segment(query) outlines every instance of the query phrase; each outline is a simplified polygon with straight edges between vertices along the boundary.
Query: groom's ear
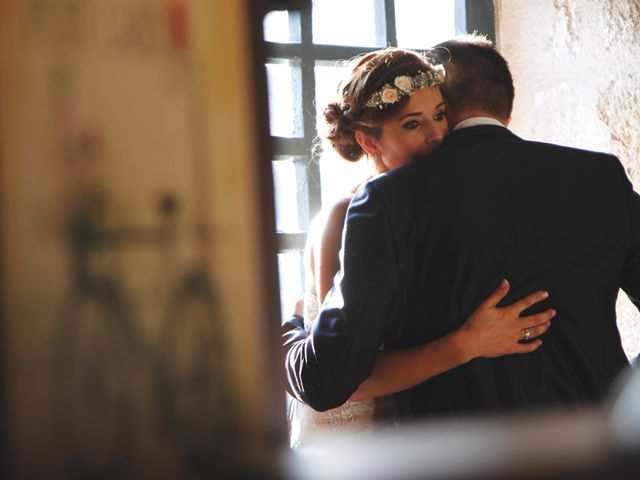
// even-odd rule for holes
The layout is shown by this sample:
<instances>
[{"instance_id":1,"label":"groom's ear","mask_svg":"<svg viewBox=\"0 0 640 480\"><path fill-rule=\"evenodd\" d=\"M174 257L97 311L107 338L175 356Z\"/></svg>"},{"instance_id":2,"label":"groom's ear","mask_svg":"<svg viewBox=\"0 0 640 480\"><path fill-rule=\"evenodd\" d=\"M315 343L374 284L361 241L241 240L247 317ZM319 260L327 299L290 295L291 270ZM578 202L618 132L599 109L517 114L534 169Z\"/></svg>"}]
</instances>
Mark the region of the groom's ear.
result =
<instances>
[{"instance_id":1,"label":"groom's ear","mask_svg":"<svg viewBox=\"0 0 640 480\"><path fill-rule=\"evenodd\" d=\"M506 119L505 126L508 127L512 119L512 117L510 116Z\"/></svg>"},{"instance_id":2,"label":"groom's ear","mask_svg":"<svg viewBox=\"0 0 640 480\"><path fill-rule=\"evenodd\" d=\"M369 158L374 159L378 158L380 155L379 149L376 140L372 136L368 135L361 131L356 130L355 135L356 140L368 156Z\"/></svg>"}]
</instances>

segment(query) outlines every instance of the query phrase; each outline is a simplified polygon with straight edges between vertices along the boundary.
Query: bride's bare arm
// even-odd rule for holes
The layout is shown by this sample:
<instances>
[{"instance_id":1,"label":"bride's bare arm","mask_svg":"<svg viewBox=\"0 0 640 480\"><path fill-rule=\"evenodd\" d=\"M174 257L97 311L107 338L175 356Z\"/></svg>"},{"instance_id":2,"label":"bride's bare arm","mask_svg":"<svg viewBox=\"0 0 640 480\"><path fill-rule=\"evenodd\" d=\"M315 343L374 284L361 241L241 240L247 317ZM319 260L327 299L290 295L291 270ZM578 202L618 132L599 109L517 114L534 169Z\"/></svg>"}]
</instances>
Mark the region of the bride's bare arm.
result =
<instances>
[{"instance_id":1,"label":"bride's bare arm","mask_svg":"<svg viewBox=\"0 0 640 480\"><path fill-rule=\"evenodd\" d=\"M317 235L312 244L314 261L313 272L319 304L321 304L332 287L334 282L334 278L340 267L339 253L341 248L345 216L350 202L350 197L345 197L338 200L326 213L322 218L322 222L318 229Z\"/></svg>"},{"instance_id":2,"label":"bride's bare arm","mask_svg":"<svg viewBox=\"0 0 640 480\"><path fill-rule=\"evenodd\" d=\"M432 342L416 347L400 350L385 350L379 352L372 372L368 379L363 382L352 396L351 400L360 401L398 392L412 387L446 371L461 365L477 357L495 357L508 354L532 352L540 346L542 342L536 338L549 328L551 318L555 315L555 311L550 309L538 314L520 318L520 313L548 296L546 292L536 292L508 306L500 308L496 306L509 290L509 284L505 279L501 284L474 312L464 325L457 330ZM528 338L535 339L530 343L519 343L525 336L527 330Z\"/></svg>"}]
</instances>

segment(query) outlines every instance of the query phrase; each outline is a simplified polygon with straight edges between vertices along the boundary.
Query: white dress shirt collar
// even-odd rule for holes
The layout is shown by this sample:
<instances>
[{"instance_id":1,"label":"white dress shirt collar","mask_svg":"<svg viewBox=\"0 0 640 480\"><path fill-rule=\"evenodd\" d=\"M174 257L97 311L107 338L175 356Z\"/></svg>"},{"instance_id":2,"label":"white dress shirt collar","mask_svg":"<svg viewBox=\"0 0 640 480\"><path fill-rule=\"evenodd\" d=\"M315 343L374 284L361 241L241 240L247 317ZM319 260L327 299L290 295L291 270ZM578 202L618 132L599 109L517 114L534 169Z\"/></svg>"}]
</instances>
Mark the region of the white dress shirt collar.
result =
<instances>
[{"instance_id":1,"label":"white dress shirt collar","mask_svg":"<svg viewBox=\"0 0 640 480\"><path fill-rule=\"evenodd\" d=\"M506 126L495 118L487 117L480 117L474 117L468 118L458 123L454 126L453 131L465 128L481 125L494 125L504 127Z\"/></svg>"}]
</instances>

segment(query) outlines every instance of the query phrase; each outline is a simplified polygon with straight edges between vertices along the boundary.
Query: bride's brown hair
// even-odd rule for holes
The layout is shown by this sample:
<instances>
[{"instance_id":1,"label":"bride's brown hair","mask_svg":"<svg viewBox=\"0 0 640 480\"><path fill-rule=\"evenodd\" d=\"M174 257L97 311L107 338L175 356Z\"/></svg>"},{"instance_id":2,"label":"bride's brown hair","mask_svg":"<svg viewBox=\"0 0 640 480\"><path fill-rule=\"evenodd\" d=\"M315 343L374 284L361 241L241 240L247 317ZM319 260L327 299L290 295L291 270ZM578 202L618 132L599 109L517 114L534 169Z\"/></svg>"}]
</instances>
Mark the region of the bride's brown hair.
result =
<instances>
[{"instance_id":1,"label":"bride's brown hair","mask_svg":"<svg viewBox=\"0 0 640 480\"><path fill-rule=\"evenodd\" d=\"M357 161L364 155L364 151L356 139L355 132L359 130L368 135L379 138L382 122L408 101L407 95L395 103L386 105L383 109L366 106L372 95L386 85L393 85L395 78L402 75L414 76L421 72L427 72L434 69L433 64L425 57L419 53L404 49L394 48L385 48L356 57L350 61L352 68L348 76L338 88L338 100L327 105L323 113L326 126L323 136L342 157L349 161Z\"/></svg>"}]
</instances>

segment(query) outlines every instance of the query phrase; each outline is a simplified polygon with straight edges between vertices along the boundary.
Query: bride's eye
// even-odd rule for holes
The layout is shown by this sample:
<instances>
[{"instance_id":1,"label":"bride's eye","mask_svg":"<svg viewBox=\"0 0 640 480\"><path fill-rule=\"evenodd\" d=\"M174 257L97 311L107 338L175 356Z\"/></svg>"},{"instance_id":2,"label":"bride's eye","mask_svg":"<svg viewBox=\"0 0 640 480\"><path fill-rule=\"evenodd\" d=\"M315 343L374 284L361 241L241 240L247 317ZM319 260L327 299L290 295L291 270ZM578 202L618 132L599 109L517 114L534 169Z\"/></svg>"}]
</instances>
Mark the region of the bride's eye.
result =
<instances>
[{"instance_id":1,"label":"bride's eye","mask_svg":"<svg viewBox=\"0 0 640 480\"><path fill-rule=\"evenodd\" d=\"M418 127L419 126L419 122L416 120L411 120L404 124L403 123L403 128L410 130L412 130Z\"/></svg>"},{"instance_id":2,"label":"bride's eye","mask_svg":"<svg viewBox=\"0 0 640 480\"><path fill-rule=\"evenodd\" d=\"M442 109L442 111L438 111L434 116L434 120L439 121L443 121L445 118L445 113Z\"/></svg>"}]
</instances>

